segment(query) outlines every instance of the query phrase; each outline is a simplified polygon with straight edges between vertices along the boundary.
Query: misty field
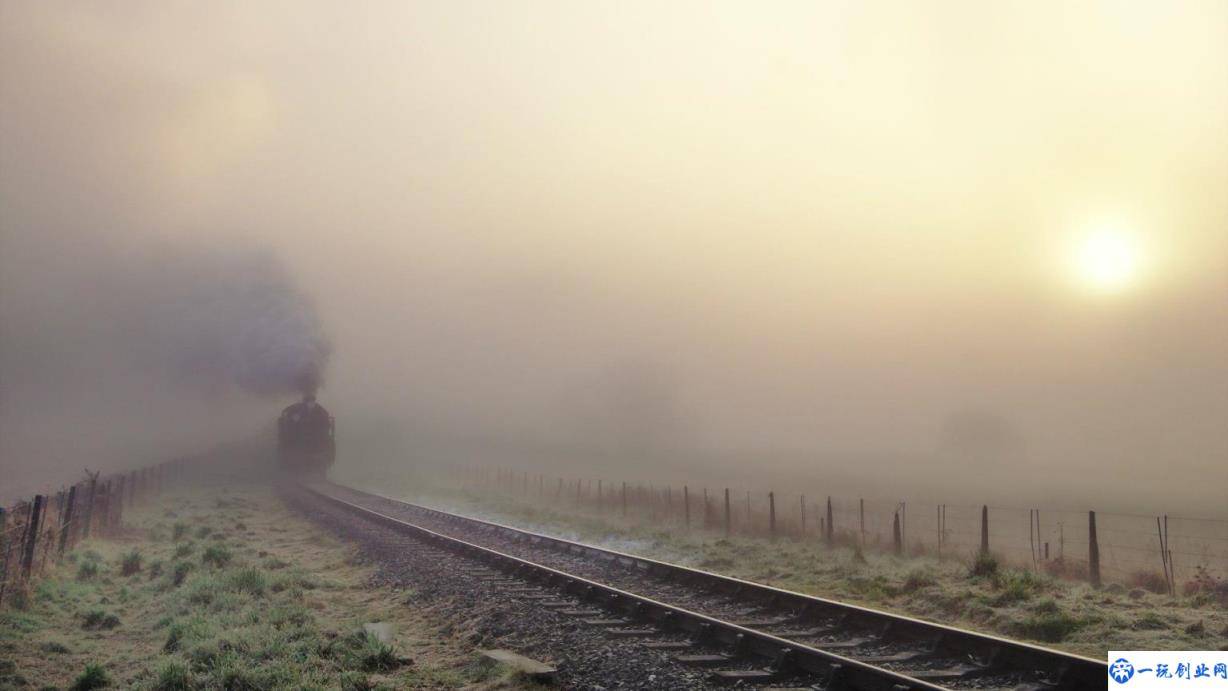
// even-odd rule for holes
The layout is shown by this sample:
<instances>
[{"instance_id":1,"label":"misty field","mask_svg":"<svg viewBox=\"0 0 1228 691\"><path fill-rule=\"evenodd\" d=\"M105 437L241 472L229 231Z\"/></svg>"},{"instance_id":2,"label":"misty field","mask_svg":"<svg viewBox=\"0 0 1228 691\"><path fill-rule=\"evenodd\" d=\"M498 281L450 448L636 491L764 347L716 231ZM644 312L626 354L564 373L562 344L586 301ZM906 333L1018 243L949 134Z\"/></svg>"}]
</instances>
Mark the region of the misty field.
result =
<instances>
[{"instance_id":1,"label":"misty field","mask_svg":"<svg viewBox=\"0 0 1228 691\"><path fill-rule=\"evenodd\" d=\"M726 537L720 511L710 508L706 527L701 492L689 525L669 512L637 511L632 503L624 517L620 491L599 504L583 501L586 485L580 485L579 497L554 499L522 479L518 487L459 487L446 481L432 485L419 475L401 478L352 472L342 479L377 492L468 515L811 594L1048 645L1093 657L1101 657L1110 649L1216 649L1228 644L1228 583L1199 568L1173 587L1161 572L1157 548L1154 569L1123 570L1120 562L1106 559L1103 588L1086 583L1086 563L1073 558L1058 560L1051 545L1051 559L1034 561L992 549L989 556L977 558L976 549L947 539L942 554L919 538L898 555L888 539L869 537L864 544L847 530L835 532L831 547L824 541L825 511L812 513L806 519L814 532L804 533L778 514L776 540L758 528L752 499L750 522ZM1027 557L1027 511L1023 512L1023 557ZM1080 544L1073 537L1064 545L1068 556ZM1117 536L1110 542L1115 552L1127 553Z\"/></svg>"},{"instance_id":2,"label":"misty field","mask_svg":"<svg viewBox=\"0 0 1228 691\"><path fill-rule=\"evenodd\" d=\"M176 493L130 513L122 536L84 541L59 564L51 564L46 577L11 595L0 612L0 688L128 688L166 691L189 689L280 689L523 688L504 670L474 665L472 652L404 602L406 593L370 583L373 567L356 563L353 550L288 510L269 489L217 487ZM363 622L388 622L396 635L389 645L362 631Z\"/></svg>"}]
</instances>

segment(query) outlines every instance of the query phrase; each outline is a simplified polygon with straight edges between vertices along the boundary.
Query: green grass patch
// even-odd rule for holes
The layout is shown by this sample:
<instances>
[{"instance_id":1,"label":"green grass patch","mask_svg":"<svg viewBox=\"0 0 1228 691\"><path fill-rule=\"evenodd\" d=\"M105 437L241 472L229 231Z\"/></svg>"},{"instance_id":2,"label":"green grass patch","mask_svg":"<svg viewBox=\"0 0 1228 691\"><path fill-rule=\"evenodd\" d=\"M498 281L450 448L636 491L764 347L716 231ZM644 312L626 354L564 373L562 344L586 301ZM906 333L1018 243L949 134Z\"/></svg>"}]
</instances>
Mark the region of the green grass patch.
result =
<instances>
[{"instance_id":1,"label":"green grass patch","mask_svg":"<svg viewBox=\"0 0 1228 691\"><path fill-rule=\"evenodd\" d=\"M193 563L186 561L179 561L174 565L171 578L173 585L177 587L183 584L187 577L195 567Z\"/></svg>"},{"instance_id":2,"label":"green grass patch","mask_svg":"<svg viewBox=\"0 0 1228 691\"><path fill-rule=\"evenodd\" d=\"M93 663L89 663L85 667L81 674L77 676L69 688L69 691L89 691L104 688L110 685L113 682L110 676L102 665Z\"/></svg>"},{"instance_id":3,"label":"green grass patch","mask_svg":"<svg viewBox=\"0 0 1228 691\"><path fill-rule=\"evenodd\" d=\"M226 579L226 588L233 591L246 593L255 596L262 596L268 585L267 577L256 567L245 567L229 573Z\"/></svg>"},{"instance_id":4,"label":"green grass patch","mask_svg":"<svg viewBox=\"0 0 1228 691\"><path fill-rule=\"evenodd\" d=\"M82 629L99 630L97 629L108 630L113 629L119 626L121 622L118 616L100 609L94 609L85 613L82 618Z\"/></svg>"},{"instance_id":5,"label":"green grass patch","mask_svg":"<svg viewBox=\"0 0 1228 691\"><path fill-rule=\"evenodd\" d=\"M1062 641L1084 625L1084 622L1064 612L1055 612L1045 611L1032 613L1016 621L1012 627L1016 635L1026 638L1053 643Z\"/></svg>"},{"instance_id":6,"label":"green grass patch","mask_svg":"<svg viewBox=\"0 0 1228 691\"><path fill-rule=\"evenodd\" d=\"M166 661L158 668L153 686L154 691L191 691L198 686L194 676L187 664L177 658Z\"/></svg>"},{"instance_id":7,"label":"green grass patch","mask_svg":"<svg viewBox=\"0 0 1228 691\"><path fill-rule=\"evenodd\" d=\"M128 576L135 574L141 571L142 565L142 557L139 550L135 549L123 555L121 561L121 575Z\"/></svg>"},{"instance_id":8,"label":"green grass patch","mask_svg":"<svg viewBox=\"0 0 1228 691\"><path fill-rule=\"evenodd\" d=\"M979 552L973 561L969 568L969 576L975 578L993 577L998 571L1000 563L997 557L989 552Z\"/></svg>"},{"instance_id":9,"label":"green grass patch","mask_svg":"<svg viewBox=\"0 0 1228 691\"><path fill-rule=\"evenodd\" d=\"M97 561L85 560L79 564L76 574L76 580L81 581L88 581L96 579L100 572L100 568Z\"/></svg>"},{"instance_id":10,"label":"green grass patch","mask_svg":"<svg viewBox=\"0 0 1228 691\"><path fill-rule=\"evenodd\" d=\"M207 547L201 558L202 565L210 565L219 568L225 567L232 560L233 556L232 552L223 545L214 544Z\"/></svg>"}]
</instances>

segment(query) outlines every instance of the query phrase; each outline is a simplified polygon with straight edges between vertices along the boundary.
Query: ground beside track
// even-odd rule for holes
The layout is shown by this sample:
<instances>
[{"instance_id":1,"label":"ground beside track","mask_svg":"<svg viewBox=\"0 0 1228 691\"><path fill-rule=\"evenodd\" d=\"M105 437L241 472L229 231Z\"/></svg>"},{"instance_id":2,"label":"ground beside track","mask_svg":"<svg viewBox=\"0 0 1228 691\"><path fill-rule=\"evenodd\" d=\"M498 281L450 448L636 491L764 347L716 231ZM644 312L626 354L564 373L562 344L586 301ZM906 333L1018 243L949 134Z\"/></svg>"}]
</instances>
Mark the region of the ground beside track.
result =
<instances>
[{"instance_id":1,"label":"ground beside track","mask_svg":"<svg viewBox=\"0 0 1228 691\"><path fill-rule=\"evenodd\" d=\"M355 472L339 474L338 482L352 481L357 488L534 531L712 571L778 587L1039 644L1101 660L1109 649L1220 649L1228 647L1228 584L1220 582L1218 589L1173 597L1140 587L1113 585L1097 590L1083 582L1001 565L992 573L972 576L967 560L939 560L929 556L901 557L867 550L863 554L842 546L830 550L819 542L735 537L726 540L719 531L685 530L674 524L656 525L621 519L614 510L603 515L576 509L567 502L523 500L508 496L430 487L421 477L402 480L395 476L368 476Z\"/></svg>"},{"instance_id":2,"label":"ground beside track","mask_svg":"<svg viewBox=\"0 0 1228 691\"><path fill-rule=\"evenodd\" d=\"M451 633L485 647L506 647L559 667L558 686L570 689L714 689L705 671L686 667L671 660L668 653L651 651L632 641L607 637L600 629L584 624L575 618L508 595L506 588L465 572L481 564L443 550L430 550L417 540L359 518L339 508L304 499L300 508L316 522L359 545L363 556L377 566L379 580L410 593L408 601L437 618L453 622Z\"/></svg>"},{"instance_id":3,"label":"ground beside track","mask_svg":"<svg viewBox=\"0 0 1228 691\"><path fill-rule=\"evenodd\" d=\"M0 612L0 689L90 688L90 680L125 689L272 689L531 688L506 670L477 664L473 641L460 637L438 613L415 604L416 596L378 576L380 569L359 557L357 549L290 510L270 487L220 486L165 495L124 515L128 528L119 539L85 541L13 606L11 594ZM390 622L395 639L387 646L360 633L363 622ZM139 570L123 576L124 557L139 554Z\"/></svg>"}]
</instances>

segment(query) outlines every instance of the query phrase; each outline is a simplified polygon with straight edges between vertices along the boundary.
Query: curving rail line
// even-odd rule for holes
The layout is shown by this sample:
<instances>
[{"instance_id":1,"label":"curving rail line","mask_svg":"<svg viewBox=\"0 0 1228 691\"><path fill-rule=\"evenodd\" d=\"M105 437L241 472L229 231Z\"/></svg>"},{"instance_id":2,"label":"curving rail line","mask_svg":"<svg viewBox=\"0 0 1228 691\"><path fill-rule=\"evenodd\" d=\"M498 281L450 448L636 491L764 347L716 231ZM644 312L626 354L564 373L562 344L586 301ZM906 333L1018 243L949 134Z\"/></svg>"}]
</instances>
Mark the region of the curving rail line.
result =
<instances>
[{"instance_id":1,"label":"curving rail line","mask_svg":"<svg viewBox=\"0 0 1228 691\"><path fill-rule=\"evenodd\" d=\"M686 664L735 668L714 671L714 679L731 683L774 684L783 679L817 679L819 689L891 690L957 688L1000 688L1062 691L1107 688L1107 668L1104 662L1030 644L822 598L451 513L331 483L303 487L314 496L363 518L471 557L519 579L540 583L619 616L615 619L585 619L596 626L618 627L612 633L650 638L667 635L674 640L645 643L648 647L681 652L675 659ZM446 525L449 532L476 533L578 558L621 571L622 588L555 568L439 531ZM754 605L759 621L741 624L636 592L662 585L712 598ZM398 517L372 507L383 503L397 508ZM628 579L658 586L628 590ZM407 515L437 525L435 530L407 520ZM580 616L583 610L564 610ZM691 654L705 649L714 653Z\"/></svg>"}]
</instances>

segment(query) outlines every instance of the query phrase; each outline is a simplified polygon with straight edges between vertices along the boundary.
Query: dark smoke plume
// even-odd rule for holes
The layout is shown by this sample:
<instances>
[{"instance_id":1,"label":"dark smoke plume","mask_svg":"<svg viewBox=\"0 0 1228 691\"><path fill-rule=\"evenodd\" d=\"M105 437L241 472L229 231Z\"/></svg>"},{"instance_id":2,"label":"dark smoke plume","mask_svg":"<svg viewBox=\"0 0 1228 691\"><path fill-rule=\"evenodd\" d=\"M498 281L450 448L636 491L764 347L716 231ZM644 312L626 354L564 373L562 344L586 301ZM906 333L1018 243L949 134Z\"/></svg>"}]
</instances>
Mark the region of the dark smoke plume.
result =
<instances>
[{"instance_id":1,"label":"dark smoke plume","mask_svg":"<svg viewBox=\"0 0 1228 691\"><path fill-rule=\"evenodd\" d=\"M321 385L331 349L311 300L297 287L281 263L268 253L235 251L198 253L163 259L161 274L154 282L165 294L147 317L147 332L153 335L162 359L179 383L213 392L231 385L260 397L313 392Z\"/></svg>"}]
</instances>

